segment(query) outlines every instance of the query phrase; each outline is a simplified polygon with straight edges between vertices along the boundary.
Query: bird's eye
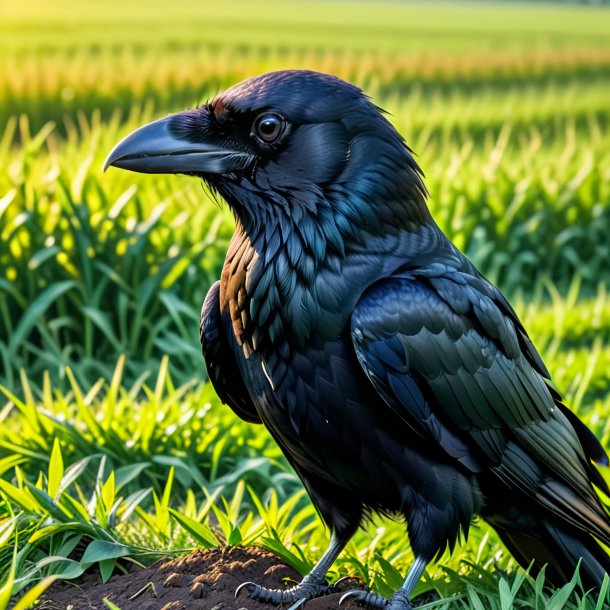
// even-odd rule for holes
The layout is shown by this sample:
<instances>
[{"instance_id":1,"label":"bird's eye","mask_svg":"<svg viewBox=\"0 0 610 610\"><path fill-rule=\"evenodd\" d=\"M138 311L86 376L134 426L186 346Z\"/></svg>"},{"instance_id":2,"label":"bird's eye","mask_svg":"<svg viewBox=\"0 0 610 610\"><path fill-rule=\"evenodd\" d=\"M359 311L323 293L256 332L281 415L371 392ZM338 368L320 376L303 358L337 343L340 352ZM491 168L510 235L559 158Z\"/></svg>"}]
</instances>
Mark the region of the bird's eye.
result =
<instances>
[{"instance_id":1,"label":"bird's eye","mask_svg":"<svg viewBox=\"0 0 610 610\"><path fill-rule=\"evenodd\" d=\"M272 143L276 141L283 131L285 123L282 117L278 115L269 113L264 113L256 119L254 127L256 135L265 143Z\"/></svg>"}]
</instances>

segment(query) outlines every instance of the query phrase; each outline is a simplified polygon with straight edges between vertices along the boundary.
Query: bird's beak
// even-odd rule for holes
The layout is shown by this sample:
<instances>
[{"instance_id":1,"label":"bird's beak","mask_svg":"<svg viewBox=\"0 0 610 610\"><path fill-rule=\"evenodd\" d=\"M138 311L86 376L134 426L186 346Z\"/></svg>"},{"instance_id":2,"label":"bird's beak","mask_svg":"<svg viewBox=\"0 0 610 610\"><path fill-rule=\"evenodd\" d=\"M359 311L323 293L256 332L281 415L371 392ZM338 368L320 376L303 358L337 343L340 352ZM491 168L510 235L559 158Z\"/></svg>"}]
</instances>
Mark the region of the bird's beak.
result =
<instances>
[{"instance_id":1,"label":"bird's beak","mask_svg":"<svg viewBox=\"0 0 610 610\"><path fill-rule=\"evenodd\" d=\"M110 166L143 173L176 173L223 174L243 169L251 163L253 157L249 154L239 151L225 149L221 146L205 141L205 129L196 130L197 138L186 137L189 125L195 124L194 111L186 111L155 121L136 130L119 142L110 153L104 164L104 171Z\"/></svg>"}]
</instances>

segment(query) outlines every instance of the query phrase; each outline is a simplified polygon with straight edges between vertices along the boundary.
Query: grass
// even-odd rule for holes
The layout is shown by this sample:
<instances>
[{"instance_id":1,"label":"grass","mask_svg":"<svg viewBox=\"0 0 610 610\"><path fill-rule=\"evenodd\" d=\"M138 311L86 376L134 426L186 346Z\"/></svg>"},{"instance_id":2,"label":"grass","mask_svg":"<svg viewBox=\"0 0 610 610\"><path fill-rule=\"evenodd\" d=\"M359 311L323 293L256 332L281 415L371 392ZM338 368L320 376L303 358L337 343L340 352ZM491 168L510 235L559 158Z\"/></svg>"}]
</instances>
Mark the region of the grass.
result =
<instances>
[{"instance_id":1,"label":"grass","mask_svg":"<svg viewBox=\"0 0 610 610\"><path fill-rule=\"evenodd\" d=\"M64 0L48 4L35 0L0 8L0 387L0 555L0 610L20 597L23 609L58 575L71 576L96 568L105 580L132 561L147 564L160 556L195 546L259 543L275 551L303 573L320 554L329 536L281 454L264 429L243 423L218 402L206 381L197 336L199 309L207 288L218 276L233 224L228 210L215 207L196 179L100 171L105 155L124 134L160 115L199 103L240 79L275 68L302 67L332 72L359 84L381 105L418 155L431 195L430 206L441 227L513 301L569 403L610 448L610 244L606 235L610 220L610 10L604 8L536 5L431 3L307 2L274 3L148 2L146 11L129 2L90 3L77 12ZM478 522L466 544L431 567L419 591L435 590L443 600L436 608L560 608L601 610L610 598L583 596L575 580L556 592L525 576L485 524ZM397 586L411 560L403 525L379 518L360 531L333 568L333 577L354 573L384 595Z\"/></svg>"}]
</instances>

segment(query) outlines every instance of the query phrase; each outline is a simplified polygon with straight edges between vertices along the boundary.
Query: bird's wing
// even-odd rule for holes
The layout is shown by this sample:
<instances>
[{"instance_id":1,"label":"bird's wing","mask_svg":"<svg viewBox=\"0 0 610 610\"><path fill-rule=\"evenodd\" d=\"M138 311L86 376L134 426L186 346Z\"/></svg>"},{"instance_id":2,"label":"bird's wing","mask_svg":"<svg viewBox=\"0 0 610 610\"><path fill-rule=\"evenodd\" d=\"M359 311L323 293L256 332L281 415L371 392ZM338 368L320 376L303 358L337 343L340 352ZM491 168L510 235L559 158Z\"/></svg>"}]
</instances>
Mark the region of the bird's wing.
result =
<instances>
[{"instance_id":1,"label":"bird's wing","mask_svg":"<svg viewBox=\"0 0 610 610\"><path fill-rule=\"evenodd\" d=\"M566 417L574 429L589 459L601 465L608 466L609 460L605 450L597 438L585 424L562 402L562 397L552 383L550 374L513 308L503 294L493 285L476 273L467 275L471 286L492 300L501 312L513 325L516 331L521 350L534 370L544 378L558 408Z\"/></svg>"},{"instance_id":2,"label":"bird's wing","mask_svg":"<svg viewBox=\"0 0 610 610\"><path fill-rule=\"evenodd\" d=\"M600 475L587 459L598 459L605 454L595 437L578 430L563 410L555 390L547 383L548 373L513 311L496 289L482 277L435 264L428 269L391 277L369 288L354 309L351 324L352 338L359 361L381 397L418 432L436 442L450 455L475 472L486 467L496 467L516 484L527 485L526 476L517 464L509 464L506 457L515 446L532 456L532 462L583 494L590 490L590 480L605 487Z\"/></svg>"},{"instance_id":3,"label":"bird's wing","mask_svg":"<svg viewBox=\"0 0 610 610\"><path fill-rule=\"evenodd\" d=\"M261 423L260 419L239 371L235 357L228 340L219 305L219 294L220 282L216 282L210 289L204 301L201 313L200 326L200 337L209 379L222 402L227 405L240 417L246 421L253 423Z\"/></svg>"}]
</instances>

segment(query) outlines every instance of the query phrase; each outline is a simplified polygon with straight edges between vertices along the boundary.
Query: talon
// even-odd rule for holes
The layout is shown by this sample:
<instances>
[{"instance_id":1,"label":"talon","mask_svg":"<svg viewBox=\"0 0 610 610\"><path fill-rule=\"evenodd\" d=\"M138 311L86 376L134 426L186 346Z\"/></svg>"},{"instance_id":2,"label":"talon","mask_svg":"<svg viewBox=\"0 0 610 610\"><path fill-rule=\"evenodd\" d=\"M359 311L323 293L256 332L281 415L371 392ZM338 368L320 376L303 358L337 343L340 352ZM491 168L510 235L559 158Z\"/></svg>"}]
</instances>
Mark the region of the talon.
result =
<instances>
[{"instance_id":1,"label":"talon","mask_svg":"<svg viewBox=\"0 0 610 610\"><path fill-rule=\"evenodd\" d=\"M412 607L408 593L402 588L399 588L395 593L387 606L387 610L412 610Z\"/></svg>"},{"instance_id":2,"label":"talon","mask_svg":"<svg viewBox=\"0 0 610 610\"><path fill-rule=\"evenodd\" d=\"M344 576L335 581L332 586L335 587L339 584L346 581L352 580L355 578L352 576L347 575L345 576Z\"/></svg>"},{"instance_id":3,"label":"talon","mask_svg":"<svg viewBox=\"0 0 610 610\"><path fill-rule=\"evenodd\" d=\"M342 605L348 598L352 598L361 603L376 609L384 609L388 604L388 600L378 595L373 592L361 590L351 590L344 594L339 601L339 605Z\"/></svg>"},{"instance_id":4,"label":"talon","mask_svg":"<svg viewBox=\"0 0 610 610\"><path fill-rule=\"evenodd\" d=\"M251 599L270 604L275 606L292 604L287 610L298 610L309 600L336 592L330 585L308 582L306 577L301 583L289 589L270 589L261 586L253 582L246 582L241 584L235 591L235 599L237 597L244 588Z\"/></svg>"},{"instance_id":5,"label":"talon","mask_svg":"<svg viewBox=\"0 0 610 610\"><path fill-rule=\"evenodd\" d=\"M338 605L342 605L349 597L360 597L359 594L360 592L356 590L352 590L342 595L338 603Z\"/></svg>"},{"instance_id":6,"label":"talon","mask_svg":"<svg viewBox=\"0 0 610 610\"><path fill-rule=\"evenodd\" d=\"M259 586L255 583L248 581L239 585L235 591L235 598L237 598L241 590L246 587L251 586L253 591L257 586Z\"/></svg>"}]
</instances>

